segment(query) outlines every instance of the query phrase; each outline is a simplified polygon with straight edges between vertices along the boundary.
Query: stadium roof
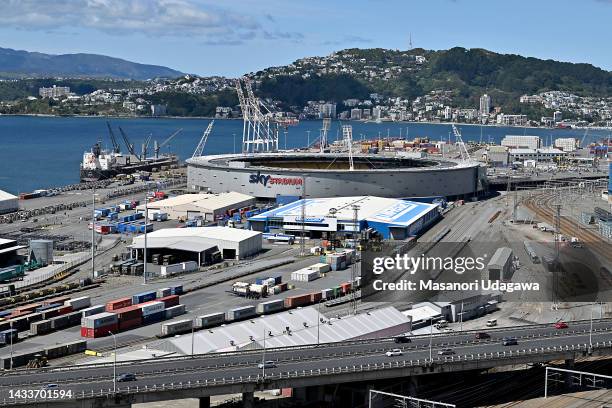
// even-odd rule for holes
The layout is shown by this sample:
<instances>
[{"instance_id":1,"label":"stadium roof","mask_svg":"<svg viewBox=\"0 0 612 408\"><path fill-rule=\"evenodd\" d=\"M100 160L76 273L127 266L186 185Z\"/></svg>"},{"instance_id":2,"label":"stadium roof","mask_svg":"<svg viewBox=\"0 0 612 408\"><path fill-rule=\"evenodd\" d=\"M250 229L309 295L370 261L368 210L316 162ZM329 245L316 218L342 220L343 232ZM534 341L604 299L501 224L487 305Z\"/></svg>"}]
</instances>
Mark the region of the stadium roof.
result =
<instances>
[{"instance_id":1,"label":"stadium roof","mask_svg":"<svg viewBox=\"0 0 612 408\"><path fill-rule=\"evenodd\" d=\"M359 206L358 217L360 221L378 222L401 226L407 226L412 224L426 213L437 207L437 205L397 199L369 196L356 196L352 197L324 198L305 199L305 217L325 217L334 216L340 220L353 220L353 205ZM289 204L251 217L249 221L263 221L268 218L290 216L302 216L302 199Z\"/></svg>"}]
</instances>

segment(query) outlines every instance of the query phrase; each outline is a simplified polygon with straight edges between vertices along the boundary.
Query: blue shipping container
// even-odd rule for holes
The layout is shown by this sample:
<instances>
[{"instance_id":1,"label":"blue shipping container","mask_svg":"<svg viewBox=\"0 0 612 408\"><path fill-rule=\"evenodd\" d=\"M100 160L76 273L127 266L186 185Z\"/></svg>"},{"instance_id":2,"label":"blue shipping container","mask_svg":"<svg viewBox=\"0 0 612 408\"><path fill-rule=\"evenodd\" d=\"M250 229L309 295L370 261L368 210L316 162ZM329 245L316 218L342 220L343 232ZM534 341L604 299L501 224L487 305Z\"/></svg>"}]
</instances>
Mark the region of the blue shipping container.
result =
<instances>
[{"instance_id":1,"label":"blue shipping container","mask_svg":"<svg viewBox=\"0 0 612 408\"><path fill-rule=\"evenodd\" d=\"M183 293L183 285L172 285L173 286L170 286L172 296L173 295L182 295Z\"/></svg>"},{"instance_id":2,"label":"blue shipping container","mask_svg":"<svg viewBox=\"0 0 612 408\"><path fill-rule=\"evenodd\" d=\"M142 318L143 325L146 325L159 322L165 319L166 312L165 310L161 310L161 311L147 315Z\"/></svg>"},{"instance_id":3,"label":"blue shipping container","mask_svg":"<svg viewBox=\"0 0 612 408\"><path fill-rule=\"evenodd\" d=\"M157 295L156 291L148 291L150 292L145 292L137 294L132 296L132 304L138 304L146 302L153 300L155 300Z\"/></svg>"},{"instance_id":4,"label":"blue shipping container","mask_svg":"<svg viewBox=\"0 0 612 408\"><path fill-rule=\"evenodd\" d=\"M53 303L55 304L50 304L42 306L36 308L35 311L38 312L62 306L62 304L60 303Z\"/></svg>"}]
</instances>

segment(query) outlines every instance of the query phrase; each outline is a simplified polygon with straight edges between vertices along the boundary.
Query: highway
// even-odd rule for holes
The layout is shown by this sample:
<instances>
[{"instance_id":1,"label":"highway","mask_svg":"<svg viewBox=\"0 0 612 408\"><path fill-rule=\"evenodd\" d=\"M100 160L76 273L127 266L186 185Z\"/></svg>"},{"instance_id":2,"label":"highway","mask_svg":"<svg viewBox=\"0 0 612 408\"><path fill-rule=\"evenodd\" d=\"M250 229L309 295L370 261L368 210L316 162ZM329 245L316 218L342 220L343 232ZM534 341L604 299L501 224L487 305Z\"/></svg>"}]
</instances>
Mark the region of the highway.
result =
<instances>
[{"instance_id":1,"label":"highway","mask_svg":"<svg viewBox=\"0 0 612 408\"><path fill-rule=\"evenodd\" d=\"M612 354L612 319L594 320L592 333L588 321L572 322L568 329L555 329L552 324L525 326L487 330L491 337L484 340L476 340L475 332L453 333L414 337L411 343L397 344L391 339L370 340L266 350L264 356L261 350L221 353L154 360L117 363L117 374L129 372L136 375L137 381L116 384L119 392L144 392L177 385L204 388L211 388L228 382L261 383L262 370L256 366L264 359L274 361L276 367L265 370L266 382L278 379L306 376L326 376L325 383L344 382L337 374L351 371L364 371L418 366L437 365L486 359L497 361L496 365L504 365L506 358L528 356L530 362L547 361L545 354L554 350L574 350L580 354L590 343L603 354ZM113 364L97 364L64 368L51 368L35 370L17 370L0 374L0 402L10 403L8 391L12 389L39 389L49 383L58 384L60 390L72 390L74 397L110 393L113 388ZM517 337L518 344L514 346L502 346L501 339L506 336ZM398 347L404 351L401 356L387 357L384 352ZM456 354L445 356L439 356L437 351L450 347ZM210 389L209 394L223 393ZM271 384L270 388L279 388Z\"/></svg>"}]
</instances>

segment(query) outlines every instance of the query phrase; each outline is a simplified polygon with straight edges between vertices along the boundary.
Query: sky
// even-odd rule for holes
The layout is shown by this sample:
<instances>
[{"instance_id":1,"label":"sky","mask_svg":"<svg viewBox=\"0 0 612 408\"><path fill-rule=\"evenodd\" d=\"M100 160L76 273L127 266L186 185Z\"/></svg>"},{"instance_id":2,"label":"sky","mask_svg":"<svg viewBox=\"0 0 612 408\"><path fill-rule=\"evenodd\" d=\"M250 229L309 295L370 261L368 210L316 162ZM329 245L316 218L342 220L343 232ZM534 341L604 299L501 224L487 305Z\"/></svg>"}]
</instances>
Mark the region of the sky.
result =
<instances>
[{"instance_id":1,"label":"sky","mask_svg":"<svg viewBox=\"0 0 612 408\"><path fill-rule=\"evenodd\" d=\"M76 53L93 53L122 58L136 62L160 65L199 75L221 75L233 77L272 66L285 65L305 56L322 56L344 48L372 48L409 49L409 37L413 47L438 50L459 46L572 62L585 62L612 71L612 29L612 0L338 0L0 0L0 47L55 54Z\"/></svg>"}]
</instances>

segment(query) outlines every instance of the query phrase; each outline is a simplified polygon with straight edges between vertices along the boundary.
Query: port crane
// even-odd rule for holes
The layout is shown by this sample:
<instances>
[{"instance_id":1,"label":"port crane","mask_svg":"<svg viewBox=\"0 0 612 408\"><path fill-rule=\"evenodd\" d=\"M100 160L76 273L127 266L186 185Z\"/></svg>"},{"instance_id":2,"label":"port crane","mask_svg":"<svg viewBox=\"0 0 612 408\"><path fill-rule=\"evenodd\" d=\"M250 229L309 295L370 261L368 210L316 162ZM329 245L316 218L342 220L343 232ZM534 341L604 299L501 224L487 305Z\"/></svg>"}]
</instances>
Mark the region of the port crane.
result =
<instances>
[{"instance_id":1,"label":"port crane","mask_svg":"<svg viewBox=\"0 0 612 408\"><path fill-rule=\"evenodd\" d=\"M212 130L214 124L214 120L212 120L208 125L205 131L192 156L192 158L194 158L202 155L205 146L207 142L207 140Z\"/></svg>"},{"instance_id":2,"label":"port crane","mask_svg":"<svg viewBox=\"0 0 612 408\"><path fill-rule=\"evenodd\" d=\"M159 156L160 151L162 147L166 146L171 140L183 130L184 129L180 128L169 136L169 137L160 144L155 139L154 144L154 157L157 159Z\"/></svg>"},{"instance_id":3,"label":"port crane","mask_svg":"<svg viewBox=\"0 0 612 408\"><path fill-rule=\"evenodd\" d=\"M111 126L109 122L107 120L106 124L109 131L111 142L113 146L113 153L118 154L122 151L121 150L114 133Z\"/></svg>"},{"instance_id":4,"label":"port crane","mask_svg":"<svg viewBox=\"0 0 612 408\"><path fill-rule=\"evenodd\" d=\"M250 80L246 76L236 80L236 89L243 116L243 138L242 149L243 153L254 152L269 152L278 150L278 122L273 121L272 113L264 103L258 98L254 94Z\"/></svg>"},{"instance_id":5,"label":"port crane","mask_svg":"<svg viewBox=\"0 0 612 408\"><path fill-rule=\"evenodd\" d=\"M452 130L460 149L461 159L463 162L467 162L471 161L471 158L466 146L462 139L462 138L461 134L459 130L455 125L456 124L452 124Z\"/></svg>"},{"instance_id":6,"label":"port crane","mask_svg":"<svg viewBox=\"0 0 612 408\"><path fill-rule=\"evenodd\" d=\"M120 126L119 125L119 130L130 154L134 156L140 161L142 161L139 155L138 156L135 152L134 146L130 141L126 134Z\"/></svg>"}]
</instances>

